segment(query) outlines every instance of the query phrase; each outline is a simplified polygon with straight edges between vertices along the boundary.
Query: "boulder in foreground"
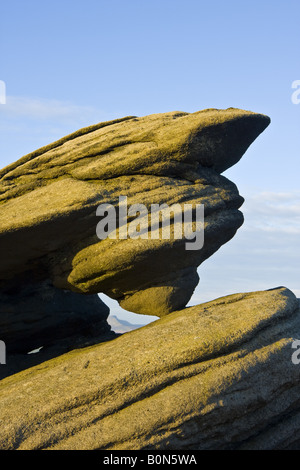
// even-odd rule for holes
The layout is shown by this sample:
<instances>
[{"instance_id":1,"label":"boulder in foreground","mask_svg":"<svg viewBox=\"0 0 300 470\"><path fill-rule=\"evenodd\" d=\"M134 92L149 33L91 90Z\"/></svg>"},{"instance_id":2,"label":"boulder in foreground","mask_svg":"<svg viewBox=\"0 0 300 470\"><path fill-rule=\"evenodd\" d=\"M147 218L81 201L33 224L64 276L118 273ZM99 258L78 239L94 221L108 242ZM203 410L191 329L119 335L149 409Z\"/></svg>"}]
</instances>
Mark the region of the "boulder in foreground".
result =
<instances>
[{"instance_id":1,"label":"boulder in foreground","mask_svg":"<svg viewBox=\"0 0 300 470\"><path fill-rule=\"evenodd\" d=\"M292 362L292 342L300 337L300 314L298 301L292 292L285 288L278 288L274 290L233 295L175 312L140 329L128 333L110 342L74 351L0 381L0 443L2 449L104 449L108 450L135 449L279 449L300 448L300 368Z\"/></svg>"}]
</instances>

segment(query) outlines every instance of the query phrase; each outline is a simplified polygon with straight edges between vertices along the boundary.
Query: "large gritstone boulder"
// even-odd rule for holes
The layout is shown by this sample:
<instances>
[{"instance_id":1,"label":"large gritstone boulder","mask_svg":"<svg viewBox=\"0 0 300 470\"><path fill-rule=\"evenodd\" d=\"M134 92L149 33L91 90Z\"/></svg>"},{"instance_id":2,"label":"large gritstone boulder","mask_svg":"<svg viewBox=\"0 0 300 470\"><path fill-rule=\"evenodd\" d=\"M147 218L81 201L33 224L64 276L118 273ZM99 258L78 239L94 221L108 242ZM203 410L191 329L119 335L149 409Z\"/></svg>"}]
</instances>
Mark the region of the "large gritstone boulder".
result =
<instances>
[{"instance_id":1,"label":"large gritstone boulder","mask_svg":"<svg viewBox=\"0 0 300 470\"><path fill-rule=\"evenodd\" d=\"M128 117L83 129L20 159L0 172L0 291L7 293L14 281L20 283L32 278L37 280L37 291L45 280L55 288L79 294L96 294L102 292L115 299L126 309L138 313L162 316L185 306L189 300L199 280L196 267L232 238L243 222L242 213L238 210L243 201L235 185L220 174L239 160L256 137L268 126L270 119L262 114L231 108L226 110L210 109L193 113L173 112L142 117ZM96 209L105 203L118 209L121 196L126 197L127 205L142 204L148 211L154 205L204 206L204 245L197 249L185 233L181 238L174 237L177 221L174 214L170 214L170 237L164 239L158 226L158 237L121 237L100 239L95 230L100 220ZM125 223L125 228L132 222L132 216ZM116 231L125 229L120 222Z\"/></svg>"}]
</instances>

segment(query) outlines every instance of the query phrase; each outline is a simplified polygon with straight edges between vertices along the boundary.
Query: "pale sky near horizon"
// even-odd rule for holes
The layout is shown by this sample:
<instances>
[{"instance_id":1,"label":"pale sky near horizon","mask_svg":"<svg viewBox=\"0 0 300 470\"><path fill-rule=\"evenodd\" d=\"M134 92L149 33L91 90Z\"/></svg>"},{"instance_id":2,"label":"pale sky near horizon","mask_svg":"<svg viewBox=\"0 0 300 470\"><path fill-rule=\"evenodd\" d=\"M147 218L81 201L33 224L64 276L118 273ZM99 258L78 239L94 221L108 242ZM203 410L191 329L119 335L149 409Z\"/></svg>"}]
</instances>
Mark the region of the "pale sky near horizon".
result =
<instances>
[{"instance_id":1,"label":"pale sky near horizon","mask_svg":"<svg viewBox=\"0 0 300 470\"><path fill-rule=\"evenodd\" d=\"M292 83L300 78L299 48L300 40L299 24L300 0L262 0L258 1L222 0L108 0L54 0L50 2L11 0L0 5L0 79L6 83L6 105L0 104L0 168L32 151L84 126L128 115L143 115L177 110L191 112L202 109L235 107L268 114L272 123L252 145L239 163L223 174L237 185L245 201L242 209L246 222L233 238L199 268L200 282L189 305L237 292L267 289L282 285L288 287L300 298L300 261L299 248L300 226L299 148L300 106L292 103ZM144 319L121 310L116 303L103 296L112 309L111 313L134 323L142 323Z\"/></svg>"}]
</instances>

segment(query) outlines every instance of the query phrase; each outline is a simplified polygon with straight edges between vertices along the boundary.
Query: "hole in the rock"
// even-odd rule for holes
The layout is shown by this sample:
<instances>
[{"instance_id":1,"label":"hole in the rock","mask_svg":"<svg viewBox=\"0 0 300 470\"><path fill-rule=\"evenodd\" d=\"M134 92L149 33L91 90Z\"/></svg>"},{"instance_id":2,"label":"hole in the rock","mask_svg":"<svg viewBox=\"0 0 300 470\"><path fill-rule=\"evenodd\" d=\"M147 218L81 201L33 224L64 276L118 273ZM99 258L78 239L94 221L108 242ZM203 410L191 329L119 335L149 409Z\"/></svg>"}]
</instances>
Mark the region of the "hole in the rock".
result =
<instances>
[{"instance_id":1,"label":"hole in the rock","mask_svg":"<svg viewBox=\"0 0 300 470\"><path fill-rule=\"evenodd\" d=\"M105 294L101 293L99 295L101 299L110 309L110 313L106 321L111 325L112 330L116 333L124 333L144 326L150 323L159 319L160 318L156 316L142 315L127 311L121 308L117 301L112 299Z\"/></svg>"},{"instance_id":2,"label":"hole in the rock","mask_svg":"<svg viewBox=\"0 0 300 470\"><path fill-rule=\"evenodd\" d=\"M27 352L27 354L36 354L40 352L40 350L44 347L42 346L40 347L35 349L31 351Z\"/></svg>"}]
</instances>

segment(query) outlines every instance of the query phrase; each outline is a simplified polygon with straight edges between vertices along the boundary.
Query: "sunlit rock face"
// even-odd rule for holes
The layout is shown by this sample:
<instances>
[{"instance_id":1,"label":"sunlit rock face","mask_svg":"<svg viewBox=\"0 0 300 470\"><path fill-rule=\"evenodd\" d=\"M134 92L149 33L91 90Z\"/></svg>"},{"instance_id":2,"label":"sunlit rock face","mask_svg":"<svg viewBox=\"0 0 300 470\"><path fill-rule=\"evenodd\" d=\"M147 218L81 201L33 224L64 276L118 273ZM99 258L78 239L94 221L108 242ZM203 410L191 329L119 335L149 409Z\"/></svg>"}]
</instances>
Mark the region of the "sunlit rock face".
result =
<instances>
[{"instance_id":1,"label":"sunlit rock face","mask_svg":"<svg viewBox=\"0 0 300 470\"><path fill-rule=\"evenodd\" d=\"M144 327L126 334L112 341L71 352L0 381L0 449L39 450L174 450L272 450L300 448L300 424L299 401L300 388L299 365L300 310L298 301L293 293L284 287L267 291L236 294L175 312ZM298 349L293 348L296 339Z\"/></svg>"},{"instance_id":2,"label":"sunlit rock face","mask_svg":"<svg viewBox=\"0 0 300 470\"><path fill-rule=\"evenodd\" d=\"M232 108L226 110L209 109L193 113L173 112L142 117L128 117L82 129L26 156L0 171L0 288L3 292L16 279L34 279L33 284L47 281L55 288L79 294L94 294L102 292L119 301L122 307L133 312L163 316L186 305L199 281L196 267L232 238L244 220L239 209L243 201L235 185L220 174L238 161L249 146L268 125L270 120L267 116ZM127 196L127 205L142 204L150 211L151 204L181 204L204 205L204 246L200 249L186 249L187 237L166 239L132 238L99 239L95 230L100 220L96 213L100 204L110 204L117 208L120 196ZM171 235L175 226L171 219Z\"/></svg>"},{"instance_id":3,"label":"sunlit rock face","mask_svg":"<svg viewBox=\"0 0 300 470\"><path fill-rule=\"evenodd\" d=\"M251 143L271 122L267 116L236 109L220 110L211 109L190 114L177 112L142 117L129 117L80 130L21 159L0 172L0 330L2 363L0 369L0 449L126 450L130 449L241 450L299 449L299 350L300 320L299 299L285 287L257 292L235 294L185 309L198 281L197 267L232 237L244 221L239 209L243 201L235 185L220 174L240 159ZM119 301L121 306L134 312L164 317L142 328L120 335L111 332L107 319L109 311L98 295L101 291ZM190 224L194 241L176 217L184 210L186 203L192 206L196 215L199 207L204 208L204 244L198 243L197 220ZM153 204L177 207L169 222L170 236L163 236L163 227L148 218ZM113 221L110 237L102 237L104 227ZM116 216L112 220L99 210L105 204L106 212ZM126 199L126 219L120 203ZM27 352L41 347L42 351L34 355ZM176 237L179 225L182 237ZM2 361L7 351L7 365ZM131 210L140 207L139 215Z\"/></svg>"}]
</instances>

